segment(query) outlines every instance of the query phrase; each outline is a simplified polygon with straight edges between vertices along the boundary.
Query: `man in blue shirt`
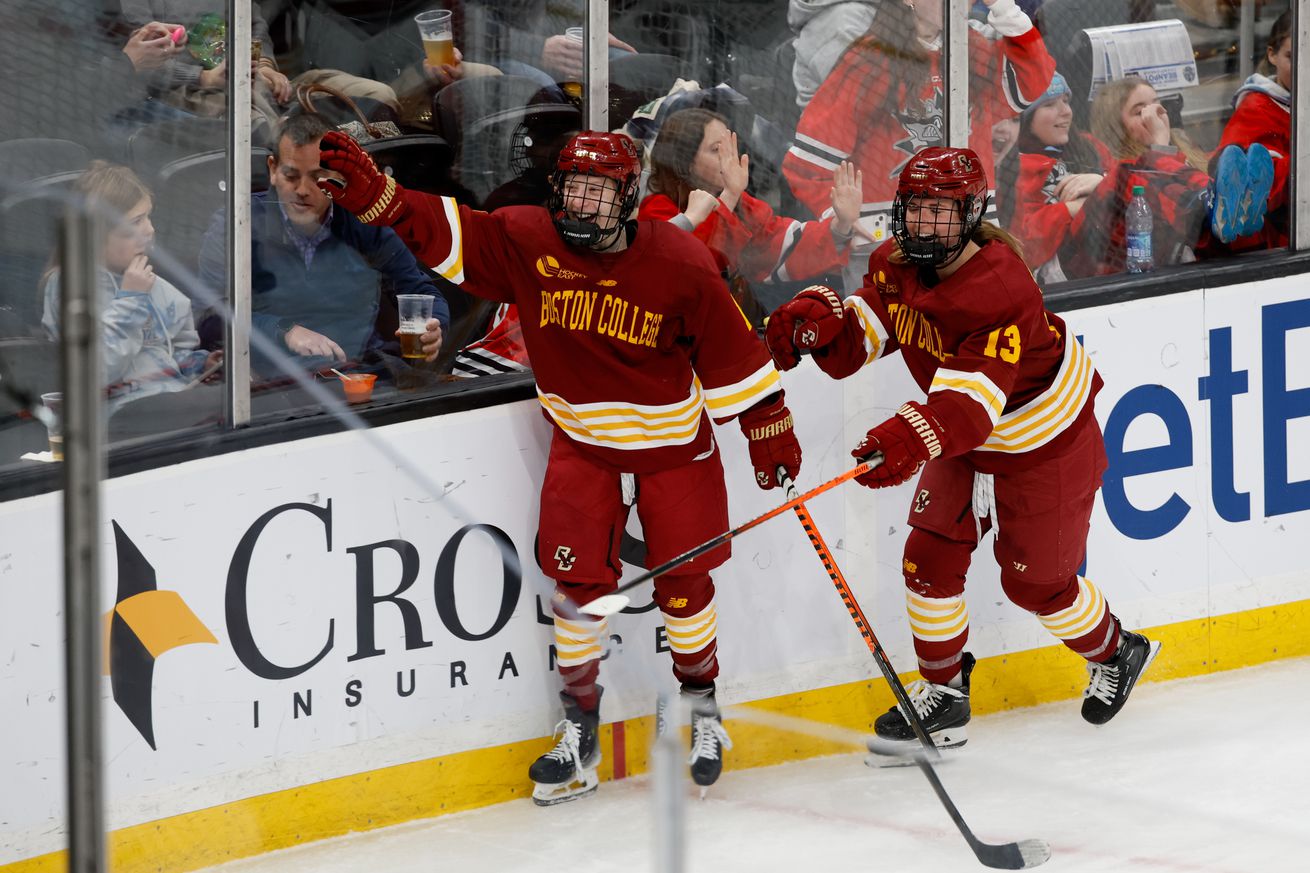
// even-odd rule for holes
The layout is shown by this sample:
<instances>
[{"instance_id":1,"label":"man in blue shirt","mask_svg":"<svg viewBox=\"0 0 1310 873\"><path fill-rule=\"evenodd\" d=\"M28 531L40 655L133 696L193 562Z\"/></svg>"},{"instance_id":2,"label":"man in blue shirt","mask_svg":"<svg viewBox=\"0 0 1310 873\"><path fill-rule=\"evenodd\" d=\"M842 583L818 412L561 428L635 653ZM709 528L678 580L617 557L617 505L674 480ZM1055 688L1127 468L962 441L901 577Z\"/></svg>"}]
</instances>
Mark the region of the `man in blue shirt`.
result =
<instances>
[{"instance_id":1,"label":"man in blue shirt","mask_svg":"<svg viewBox=\"0 0 1310 873\"><path fill-rule=\"evenodd\" d=\"M315 115L298 115L286 120L279 131L274 155L269 157L270 191L253 195L251 222L252 250L252 327L314 369L349 361L362 361L366 354L396 341L376 331L381 294L419 293L436 295L432 315L441 321L444 332L449 326L449 308L439 289L392 229L368 226L338 207L314 183L327 172L319 166L318 142L329 128ZM225 219L220 211L207 232L200 256L201 278L211 287L223 287ZM266 356L252 346L252 367L264 377L278 373Z\"/></svg>"}]
</instances>

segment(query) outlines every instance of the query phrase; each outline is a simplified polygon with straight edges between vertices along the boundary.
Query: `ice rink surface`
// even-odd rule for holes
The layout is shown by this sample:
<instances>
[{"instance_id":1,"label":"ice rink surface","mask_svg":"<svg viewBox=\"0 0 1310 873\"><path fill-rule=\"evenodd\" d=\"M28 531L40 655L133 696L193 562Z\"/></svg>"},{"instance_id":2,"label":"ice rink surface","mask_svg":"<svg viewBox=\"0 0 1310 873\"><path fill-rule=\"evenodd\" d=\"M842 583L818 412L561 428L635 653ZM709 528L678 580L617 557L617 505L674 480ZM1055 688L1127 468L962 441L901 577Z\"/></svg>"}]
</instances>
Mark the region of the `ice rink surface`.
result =
<instances>
[{"instance_id":1,"label":"ice rink surface","mask_svg":"<svg viewBox=\"0 0 1310 873\"><path fill-rule=\"evenodd\" d=\"M967 747L938 767L942 780L977 837L992 844L1036 837L1051 843L1053 856L1040 870L1061 873L1297 873L1310 867L1310 659L1299 659L1193 679L1141 686L1116 721L1097 729L1081 721L1076 700L974 719ZM916 767L869 769L858 753L725 774L703 801L688 791L686 872L731 873L738 871L920 871L942 873L982 869ZM473 871L528 873L653 870L654 821L651 782L644 776L601 785L595 796L544 809L525 800L322 842L210 869L224 873L319 873Z\"/></svg>"}]
</instances>

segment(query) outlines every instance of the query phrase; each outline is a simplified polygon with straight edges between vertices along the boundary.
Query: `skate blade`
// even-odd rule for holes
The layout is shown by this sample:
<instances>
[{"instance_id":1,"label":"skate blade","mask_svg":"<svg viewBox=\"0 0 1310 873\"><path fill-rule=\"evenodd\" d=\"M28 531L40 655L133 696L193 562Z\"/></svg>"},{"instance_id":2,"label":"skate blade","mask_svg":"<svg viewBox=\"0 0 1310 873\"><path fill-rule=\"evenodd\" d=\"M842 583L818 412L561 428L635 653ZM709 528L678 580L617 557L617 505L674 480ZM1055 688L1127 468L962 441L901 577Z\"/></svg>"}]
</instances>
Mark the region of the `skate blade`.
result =
<instances>
[{"instance_id":1,"label":"skate blade","mask_svg":"<svg viewBox=\"0 0 1310 873\"><path fill-rule=\"evenodd\" d=\"M596 792L599 785L597 772L593 769L584 772L583 778L556 784L546 784L536 783L532 795L533 802L539 806L551 806L580 799Z\"/></svg>"},{"instance_id":2,"label":"skate blade","mask_svg":"<svg viewBox=\"0 0 1310 873\"><path fill-rule=\"evenodd\" d=\"M870 753L865 759L866 766L876 768L915 766L918 758L925 752L922 744L916 739L905 741L876 738L867 742ZM953 752L967 743L967 730L965 725L929 733L929 737L942 755L943 762L953 756Z\"/></svg>"}]
</instances>

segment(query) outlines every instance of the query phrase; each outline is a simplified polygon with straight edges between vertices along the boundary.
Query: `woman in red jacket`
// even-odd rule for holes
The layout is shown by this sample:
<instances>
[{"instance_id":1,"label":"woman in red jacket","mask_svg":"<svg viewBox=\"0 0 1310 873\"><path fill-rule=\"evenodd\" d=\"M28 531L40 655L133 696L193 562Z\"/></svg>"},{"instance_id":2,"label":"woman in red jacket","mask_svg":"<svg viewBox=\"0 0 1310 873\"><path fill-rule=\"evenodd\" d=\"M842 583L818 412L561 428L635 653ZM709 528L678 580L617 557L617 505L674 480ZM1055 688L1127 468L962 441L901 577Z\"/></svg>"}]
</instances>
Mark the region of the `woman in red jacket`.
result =
<instances>
[{"instance_id":1,"label":"woman in red jacket","mask_svg":"<svg viewBox=\"0 0 1310 873\"><path fill-rule=\"evenodd\" d=\"M821 221L803 222L776 215L767 204L745 192L749 177L749 158L738 153L737 138L721 115L698 107L672 113L662 126L651 152L650 192L640 205L638 218L669 221L689 231L709 247L723 271L753 282L802 280L836 272L846 263L860 208L861 174L851 165L842 162L830 180L831 217Z\"/></svg>"},{"instance_id":2,"label":"woman in red jacket","mask_svg":"<svg viewBox=\"0 0 1310 873\"><path fill-rule=\"evenodd\" d=\"M1266 55L1260 71L1247 79L1233 98L1235 109L1223 132L1216 154L1220 154L1229 144L1245 148L1257 142L1269 150L1273 164L1273 179L1268 201L1267 220L1261 230L1244 233L1231 247L1236 249L1287 247L1288 243L1288 180L1291 158L1290 91L1294 66L1291 35L1291 9L1275 21L1266 49Z\"/></svg>"}]
</instances>

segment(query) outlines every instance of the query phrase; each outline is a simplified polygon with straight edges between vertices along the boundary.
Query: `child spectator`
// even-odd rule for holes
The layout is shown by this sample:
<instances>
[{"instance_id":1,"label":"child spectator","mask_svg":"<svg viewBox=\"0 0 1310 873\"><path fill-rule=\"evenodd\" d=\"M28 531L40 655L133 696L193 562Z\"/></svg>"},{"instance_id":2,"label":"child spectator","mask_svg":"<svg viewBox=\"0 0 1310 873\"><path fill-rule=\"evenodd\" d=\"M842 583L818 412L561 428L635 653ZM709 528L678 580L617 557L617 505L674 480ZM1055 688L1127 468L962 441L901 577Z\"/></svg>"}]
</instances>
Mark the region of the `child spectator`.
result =
<instances>
[{"instance_id":1,"label":"child spectator","mask_svg":"<svg viewBox=\"0 0 1310 873\"><path fill-rule=\"evenodd\" d=\"M180 391L191 386L208 368L218 364L221 353L201 350L189 299L173 285L155 275L149 259L155 233L150 219L153 203L149 188L127 167L96 161L81 175L73 189L100 220L102 268L96 284L101 298L102 341L109 414L142 397ZM60 336L59 312L60 276L57 268L49 270L43 281L43 324L54 340ZM184 426L195 421L174 422L172 426ZM156 430L169 429L160 421Z\"/></svg>"},{"instance_id":2,"label":"child spectator","mask_svg":"<svg viewBox=\"0 0 1310 873\"><path fill-rule=\"evenodd\" d=\"M1062 281L1065 277L1060 265L1058 250L1073 234L1078 216L1087 198L1104 178L1105 168L1113 162L1108 150L1096 139L1074 128L1070 90L1063 76L1056 73L1048 90L1024 111L1020 117L1017 154L1009 161L1018 165L1015 183L1007 195L1013 202L1012 214L1007 222L1011 231L1022 243L1024 259L1040 281Z\"/></svg>"},{"instance_id":3,"label":"child spectator","mask_svg":"<svg viewBox=\"0 0 1310 873\"><path fill-rule=\"evenodd\" d=\"M1243 234L1231 247L1237 249L1286 247L1288 243L1288 180L1291 158L1290 92L1294 67L1291 33L1291 9L1275 20L1260 71L1254 74L1239 88L1233 99L1235 109L1222 134L1216 154L1221 154L1227 146L1234 145L1245 148L1257 142L1268 149L1273 162L1273 180L1268 202L1268 219L1261 231Z\"/></svg>"}]
</instances>

